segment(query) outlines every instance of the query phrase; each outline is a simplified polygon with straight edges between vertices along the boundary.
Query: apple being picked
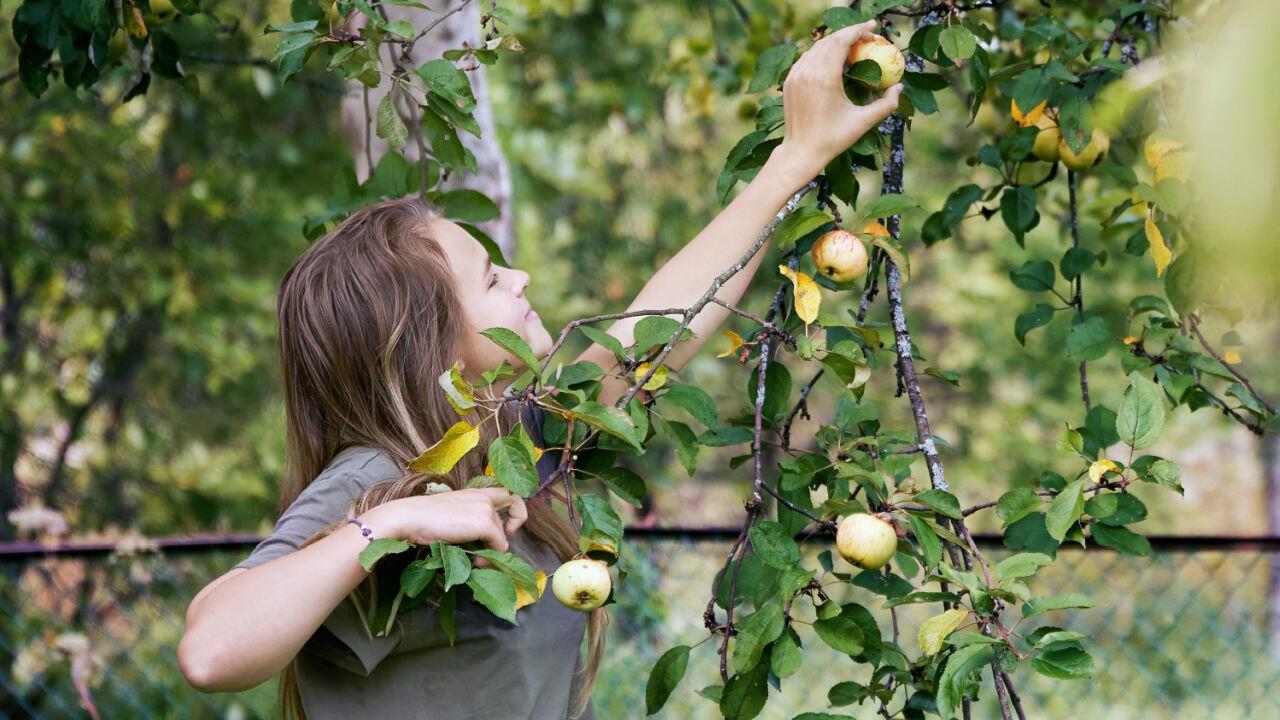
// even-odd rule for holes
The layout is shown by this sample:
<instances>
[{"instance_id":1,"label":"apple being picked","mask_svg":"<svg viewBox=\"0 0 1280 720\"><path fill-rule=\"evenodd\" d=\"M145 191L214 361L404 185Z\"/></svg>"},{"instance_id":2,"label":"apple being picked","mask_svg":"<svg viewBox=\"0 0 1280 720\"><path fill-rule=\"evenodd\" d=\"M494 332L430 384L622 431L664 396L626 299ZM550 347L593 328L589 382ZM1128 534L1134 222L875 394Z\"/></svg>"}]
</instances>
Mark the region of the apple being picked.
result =
<instances>
[{"instance_id":1,"label":"apple being picked","mask_svg":"<svg viewBox=\"0 0 1280 720\"><path fill-rule=\"evenodd\" d=\"M851 64L870 59L878 64L880 71L880 80L872 89L883 91L893 86L902 78L905 67L905 59L900 50L884 37L879 35L872 35L851 45L847 61Z\"/></svg>"},{"instance_id":2,"label":"apple being picked","mask_svg":"<svg viewBox=\"0 0 1280 720\"><path fill-rule=\"evenodd\" d=\"M862 276L868 268L869 257L863 241L855 235L842 228L838 228L822 234L811 248L811 255L815 266L820 274L835 282L845 282L854 280Z\"/></svg>"}]
</instances>

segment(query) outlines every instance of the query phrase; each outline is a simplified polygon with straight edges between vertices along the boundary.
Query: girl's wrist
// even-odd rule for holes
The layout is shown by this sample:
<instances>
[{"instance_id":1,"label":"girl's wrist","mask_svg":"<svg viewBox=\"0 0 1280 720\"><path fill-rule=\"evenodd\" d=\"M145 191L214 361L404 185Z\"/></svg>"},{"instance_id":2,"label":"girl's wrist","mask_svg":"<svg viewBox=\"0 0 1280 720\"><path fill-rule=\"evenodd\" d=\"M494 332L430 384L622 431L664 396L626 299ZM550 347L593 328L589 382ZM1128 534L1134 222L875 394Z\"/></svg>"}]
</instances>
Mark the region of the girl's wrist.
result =
<instances>
[{"instance_id":1,"label":"girl's wrist","mask_svg":"<svg viewBox=\"0 0 1280 720\"><path fill-rule=\"evenodd\" d=\"M816 166L809 158L809 153L795 149L784 141L774 148L766 162L765 166L761 168L761 174L768 174L774 177L788 188L791 193L798 190L821 173L825 166Z\"/></svg>"}]
</instances>

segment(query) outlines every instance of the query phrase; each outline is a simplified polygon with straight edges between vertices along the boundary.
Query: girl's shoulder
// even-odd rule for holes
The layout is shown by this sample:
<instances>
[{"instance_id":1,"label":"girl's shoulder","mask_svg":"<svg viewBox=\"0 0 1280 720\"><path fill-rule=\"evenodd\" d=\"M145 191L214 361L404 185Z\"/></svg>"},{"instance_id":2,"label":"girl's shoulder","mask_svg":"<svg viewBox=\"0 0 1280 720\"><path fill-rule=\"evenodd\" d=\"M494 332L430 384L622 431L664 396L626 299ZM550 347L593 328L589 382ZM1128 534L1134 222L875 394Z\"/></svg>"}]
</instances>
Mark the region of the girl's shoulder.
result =
<instances>
[{"instance_id":1,"label":"girl's shoulder","mask_svg":"<svg viewBox=\"0 0 1280 720\"><path fill-rule=\"evenodd\" d=\"M347 447L338 453L311 484L346 479L355 480L360 487L366 488L378 482L401 477L403 470L390 454L380 448L359 445Z\"/></svg>"}]
</instances>

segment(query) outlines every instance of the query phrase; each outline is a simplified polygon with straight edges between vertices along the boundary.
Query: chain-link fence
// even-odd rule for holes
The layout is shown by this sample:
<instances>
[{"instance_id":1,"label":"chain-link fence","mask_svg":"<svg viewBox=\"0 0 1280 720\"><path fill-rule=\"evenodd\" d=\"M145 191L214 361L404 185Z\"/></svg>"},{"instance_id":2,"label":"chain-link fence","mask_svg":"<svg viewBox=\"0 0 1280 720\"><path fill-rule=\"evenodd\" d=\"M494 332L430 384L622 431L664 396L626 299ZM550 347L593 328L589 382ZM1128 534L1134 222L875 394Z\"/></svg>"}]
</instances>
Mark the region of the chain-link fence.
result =
<instances>
[{"instance_id":1,"label":"chain-link fence","mask_svg":"<svg viewBox=\"0 0 1280 720\"><path fill-rule=\"evenodd\" d=\"M1280 695L1270 692L1280 680L1280 655L1269 645L1268 606L1280 540L1158 539L1153 556L1136 558L1105 550L1062 549L1057 563L1038 574L1033 586L1038 595L1082 591L1096 603L1093 609L1050 613L1018 626L1023 633L1044 622L1086 632L1096 663L1094 678L1082 681L1049 680L1023 666L1014 677L1029 717L1168 718L1280 718ZM162 543L163 549L121 554L112 545L86 546L71 552L32 552L13 547L0 551L0 659L0 717L69 718L92 717L85 707L92 704L101 718L273 718L274 679L246 693L202 694L186 685L175 658L188 602L203 585L245 556L257 538L241 537L214 542L195 540ZM629 574L616 595L607 653L593 695L599 719L643 717L645 678L658 656L674 644L693 644L707 636L701 621L712 578L732 539L729 531L660 531L630 530L622 564ZM803 668L774 689L761 717L786 719L804 711L827 711L862 718L874 715L870 706L828 708L827 689L841 680L865 680L868 671L801 630L807 649ZM718 718L715 703L698 696L697 689L719 682L715 640L694 648L687 674L659 718ZM911 649L916 626L936 607L904 606L899 614L903 645ZM874 610L882 600L858 588L846 588L835 600L857 599ZM998 717L993 697L984 697L975 707L974 718ZM805 544L810 568L827 540ZM993 561L1009 554L987 538ZM886 637L891 634L887 613L881 612Z\"/></svg>"}]
</instances>

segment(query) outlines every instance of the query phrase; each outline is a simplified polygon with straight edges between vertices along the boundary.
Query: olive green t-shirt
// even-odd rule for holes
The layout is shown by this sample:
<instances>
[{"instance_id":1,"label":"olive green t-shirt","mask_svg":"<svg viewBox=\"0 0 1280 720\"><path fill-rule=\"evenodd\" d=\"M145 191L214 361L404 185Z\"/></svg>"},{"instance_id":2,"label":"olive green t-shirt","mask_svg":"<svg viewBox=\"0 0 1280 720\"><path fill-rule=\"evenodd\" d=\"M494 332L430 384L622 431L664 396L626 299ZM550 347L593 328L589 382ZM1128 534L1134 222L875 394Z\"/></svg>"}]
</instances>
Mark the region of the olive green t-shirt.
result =
<instances>
[{"instance_id":1,"label":"olive green t-shirt","mask_svg":"<svg viewBox=\"0 0 1280 720\"><path fill-rule=\"evenodd\" d=\"M581 646L586 627L586 615L562 606L548 590L538 601L517 610L518 626L499 618L473 600L464 588L455 609L456 642L452 647L439 625L434 607L426 603L401 614L387 637L373 637L347 598L339 604L305 644L294 660L302 701L309 720L369 720L385 718L443 720L565 720L576 693L582 664ZM401 477L401 469L388 454L366 446L341 451L280 517L272 533L235 567L253 567L294 551L315 532L347 514L348 503L378 481ZM508 538L510 550L550 576L560 562L550 547L525 534L523 526ZM541 430L544 411L529 403L520 416L537 446L546 448ZM558 465L559 450L546 451L536 465L543 479ZM595 720L591 704L579 720Z\"/></svg>"}]
</instances>

